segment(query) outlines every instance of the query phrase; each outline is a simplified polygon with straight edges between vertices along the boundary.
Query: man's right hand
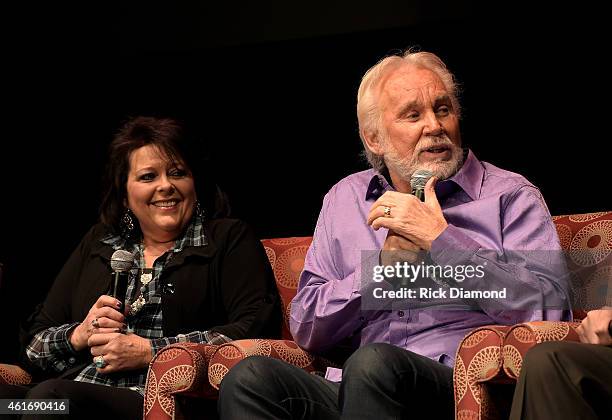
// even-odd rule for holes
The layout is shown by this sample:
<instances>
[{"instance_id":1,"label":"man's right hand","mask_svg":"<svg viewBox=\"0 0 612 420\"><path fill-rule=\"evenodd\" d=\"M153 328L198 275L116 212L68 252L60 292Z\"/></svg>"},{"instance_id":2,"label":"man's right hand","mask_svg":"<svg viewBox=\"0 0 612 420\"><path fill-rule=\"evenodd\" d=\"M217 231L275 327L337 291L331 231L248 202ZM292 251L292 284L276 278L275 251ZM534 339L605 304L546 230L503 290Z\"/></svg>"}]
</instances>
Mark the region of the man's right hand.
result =
<instances>
[{"instance_id":1,"label":"man's right hand","mask_svg":"<svg viewBox=\"0 0 612 420\"><path fill-rule=\"evenodd\" d=\"M612 307L608 307L604 306L602 309L589 311L586 317L582 321L581 325L576 329L581 342L608 346L612 345L612 338L610 332L610 324L612 321Z\"/></svg>"},{"instance_id":2,"label":"man's right hand","mask_svg":"<svg viewBox=\"0 0 612 420\"><path fill-rule=\"evenodd\" d=\"M121 303L116 299L107 295L101 295L91 308L83 322L76 327L72 332L69 338L71 344L75 351L79 351L88 347L88 341L91 335L101 333L112 333L125 329L124 316L119 310Z\"/></svg>"}]
</instances>

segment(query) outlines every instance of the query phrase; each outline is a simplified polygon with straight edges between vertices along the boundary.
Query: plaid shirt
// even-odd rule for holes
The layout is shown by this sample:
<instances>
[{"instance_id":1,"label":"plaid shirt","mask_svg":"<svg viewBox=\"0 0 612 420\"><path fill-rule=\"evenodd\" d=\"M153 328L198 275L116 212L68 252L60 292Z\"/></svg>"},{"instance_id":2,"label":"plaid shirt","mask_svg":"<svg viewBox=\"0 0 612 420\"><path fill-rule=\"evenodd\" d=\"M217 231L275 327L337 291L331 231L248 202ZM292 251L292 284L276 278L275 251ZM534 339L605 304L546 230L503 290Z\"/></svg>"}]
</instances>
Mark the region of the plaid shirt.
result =
<instances>
[{"instance_id":1,"label":"plaid shirt","mask_svg":"<svg viewBox=\"0 0 612 420\"><path fill-rule=\"evenodd\" d=\"M179 342L190 342L220 344L231 341L229 337L219 333L208 331L195 331L173 337L163 337L162 324L161 286L158 279L164 268L174 255L187 247L208 245L200 217L194 217L183 236L175 242L174 248L156 259L152 269L145 269L143 246L139 243L128 242L119 236L109 236L101 240L116 250L123 249L132 252L136 257L130 275L125 301L134 302L140 293L139 286L140 273L150 272L153 276L149 283L141 286L146 304L134 315L127 315L128 332L150 339L153 355L167 345ZM72 347L68 339L69 332L80 323L72 323L46 329L36 334L26 349L26 353L32 363L46 370L52 369L60 374L75 363L77 353ZM93 362L79 373L75 380L103 385L129 388L144 394L144 387L146 379L146 370L125 371L106 375L98 372Z\"/></svg>"}]
</instances>

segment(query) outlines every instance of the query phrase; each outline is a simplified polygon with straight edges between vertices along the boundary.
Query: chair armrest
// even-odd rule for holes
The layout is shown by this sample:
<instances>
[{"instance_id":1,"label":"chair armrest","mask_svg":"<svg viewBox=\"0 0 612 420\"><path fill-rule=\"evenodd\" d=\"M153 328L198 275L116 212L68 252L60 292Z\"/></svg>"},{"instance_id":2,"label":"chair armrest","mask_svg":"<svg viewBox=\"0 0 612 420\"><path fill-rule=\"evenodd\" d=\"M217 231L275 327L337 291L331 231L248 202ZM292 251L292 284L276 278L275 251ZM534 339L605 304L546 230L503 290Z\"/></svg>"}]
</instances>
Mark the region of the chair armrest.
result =
<instances>
[{"instance_id":1,"label":"chair armrest","mask_svg":"<svg viewBox=\"0 0 612 420\"><path fill-rule=\"evenodd\" d=\"M580 324L576 322L544 321L534 321L520 324L518 324L512 327L504 339L503 354L503 367L507 376L515 380L519 377L523 359L528 350L537 344L548 341L579 341L579 337L575 330Z\"/></svg>"},{"instance_id":2,"label":"chair armrest","mask_svg":"<svg viewBox=\"0 0 612 420\"><path fill-rule=\"evenodd\" d=\"M30 383L32 379L30 374L17 365L4 364L0 364L0 383L15 385L26 385Z\"/></svg>"},{"instance_id":3,"label":"chair armrest","mask_svg":"<svg viewBox=\"0 0 612 420\"><path fill-rule=\"evenodd\" d=\"M478 328L466 335L459 345L455 359L454 378L455 413L457 419L470 418L495 418L499 416L488 387L486 383L507 383L503 373L502 345L505 336L510 327L497 325L491 325Z\"/></svg>"},{"instance_id":4,"label":"chair armrest","mask_svg":"<svg viewBox=\"0 0 612 420\"><path fill-rule=\"evenodd\" d=\"M218 390L222 380L229 370L245 358L256 355L270 357L284 361L290 364L301 368L311 373L324 373L328 367L341 367L326 358L312 355L301 348L294 342L289 340L255 339L243 339L220 345L211 358L208 370L208 378L211 385Z\"/></svg>"},{"instance_id":5,"label":"chair armrest","mask_svg":"<svg viewBox=\"0 0 612 420\"><path fill-rule=\"evenodd\" d=\"M217 391L211 387L207 380L207 369L211 356L218 346L214 345L191 343L180 343L163 347L150 362L145 388L144 407L144 415L146 419L172 419L179 416L176 398L179 394L182 397L216 398Z\"/></svg>"}]
</instances>

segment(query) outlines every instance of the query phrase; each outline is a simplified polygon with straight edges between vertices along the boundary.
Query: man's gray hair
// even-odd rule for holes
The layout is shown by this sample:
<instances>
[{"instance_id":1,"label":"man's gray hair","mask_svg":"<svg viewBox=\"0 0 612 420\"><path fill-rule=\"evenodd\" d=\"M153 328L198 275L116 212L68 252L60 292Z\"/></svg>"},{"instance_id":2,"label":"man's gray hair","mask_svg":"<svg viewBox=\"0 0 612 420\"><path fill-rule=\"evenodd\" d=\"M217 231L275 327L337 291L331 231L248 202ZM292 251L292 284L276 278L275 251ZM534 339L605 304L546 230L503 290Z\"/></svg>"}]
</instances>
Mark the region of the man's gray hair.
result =
<instances>
[{"instance_id":1,"label":"man's gray hair","mask_svg":"<svg viewBox=\"0 0 612 420\"><path fill-rule=\"evenodd\" d=\"M380 171L385 167L383 156L375 154L369 150L365 141L366 134L379 133L383 130L379 104L380 84L385 75L404 64L409 64L432 71L440 78L450 96L452 105L458 117L461 112L458 97L458 87L454 76L439 57L429 52L417 52L411 48L401 54L385 57L367 71L361 81L357 97L357 112L359 127L359 134L364 146L364 153L368 161L373 168Z\"/></svg>"}]
</instances>

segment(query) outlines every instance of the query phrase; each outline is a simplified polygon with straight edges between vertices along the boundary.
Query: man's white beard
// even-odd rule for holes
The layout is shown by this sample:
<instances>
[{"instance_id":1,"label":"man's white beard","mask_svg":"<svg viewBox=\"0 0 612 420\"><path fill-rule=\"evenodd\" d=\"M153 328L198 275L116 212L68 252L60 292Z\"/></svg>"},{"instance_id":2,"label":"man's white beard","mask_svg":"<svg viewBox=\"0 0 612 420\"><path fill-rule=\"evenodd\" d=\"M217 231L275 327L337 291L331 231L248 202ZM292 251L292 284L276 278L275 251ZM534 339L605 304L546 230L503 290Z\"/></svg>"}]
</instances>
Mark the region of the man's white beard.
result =
<instances>
[{"instance_id":1,"label":"man's white beard","mask_svg":"<svg viewBox=\"0 0 612 420\"><path fill-rule=\"evenodd\" d=\"M383 136L384 161L388 169L395 172L399 177L409 183L414 171L423 169L430 171L439 180L443 180L451 177L460 169L463 163L463 152L462 148L454 144L446 134L438 136L429 136L420 140L411 157L402 157L397 150L391 143L386 135ZM448 145L451 152L451 158L448 160L437 160L425 162L419 162L418 159L422 151L438 145Z\"/></svg>"}]
</instances>

